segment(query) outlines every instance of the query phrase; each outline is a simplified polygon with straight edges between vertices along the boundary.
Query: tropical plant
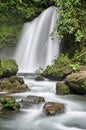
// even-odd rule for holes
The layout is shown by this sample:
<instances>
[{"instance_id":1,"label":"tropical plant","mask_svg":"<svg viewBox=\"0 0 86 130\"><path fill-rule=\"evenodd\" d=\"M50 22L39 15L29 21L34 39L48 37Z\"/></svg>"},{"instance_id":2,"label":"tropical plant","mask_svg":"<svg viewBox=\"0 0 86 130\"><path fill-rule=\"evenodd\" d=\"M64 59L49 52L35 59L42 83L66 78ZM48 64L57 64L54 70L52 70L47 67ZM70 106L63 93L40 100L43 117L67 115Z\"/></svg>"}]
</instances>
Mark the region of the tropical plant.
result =
<instances>
[{"instance_id":1,"label":"tropical plant","mask_svg":"<svg viewBox=\"0 0 86 130\"><path fill-rule=\"evenodd\" d=\"M74 37L75 42L81 42L83 39L84 35L86 32L86 8L85 4L86 6L86 2L85 0L81 1L83 0L51 0L54 1L59 8L58 12L59 12L60 17L58 21L57 19L57 24L54 30L55 32L56 30L56 35L60 37L60 38L67 37L67 38L71 36L71 40Z\"/></svg>"}]
</instances>

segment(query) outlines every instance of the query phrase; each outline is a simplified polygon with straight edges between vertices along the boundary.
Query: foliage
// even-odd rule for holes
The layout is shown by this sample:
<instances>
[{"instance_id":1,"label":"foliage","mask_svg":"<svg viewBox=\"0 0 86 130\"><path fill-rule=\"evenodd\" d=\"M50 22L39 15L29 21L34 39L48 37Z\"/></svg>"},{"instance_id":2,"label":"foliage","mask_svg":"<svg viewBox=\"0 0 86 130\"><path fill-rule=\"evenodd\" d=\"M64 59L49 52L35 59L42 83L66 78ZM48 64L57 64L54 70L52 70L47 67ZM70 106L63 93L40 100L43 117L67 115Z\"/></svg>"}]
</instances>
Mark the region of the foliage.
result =
<instances>
[{"instance_id":1,"label":"foliage","mask_svg":"<svg viewBox=\"0 0 86 130\"><path fill-rule=\"evenodd\" d=\"M15 105L15 99L13 97L7 96L9 97L1 97L0 99L0 103L4 105L4 107L14 107Z\"/></svg>"},{"instance_id":2,"label":"foliage","mask_svg":"<svg viewBox=\"0 0 86 130\"><path fill-rule=\"evenodd\" d=\"M84 81L83 82L81 86L85 91L86 89L86 80Z\"/></svg>"},{"instance_id":3,"label":"foliage","mask_svg":"<svg viewBox=\"0 0 86 130\"><path fill-rule=\"evenodd\" d=\"M73 68L71 69L75 72L79 71L80 69L80 63L74 63L76 64L72 64L68 65Z\"/></svg>"},{"instance_id":4,"label":"foliage","mask_svg":"<svg viewBox=\"0 0 86 130\"><path fill-rule=\"evenodd\" d=\"M5 107L13 107L14 106L14 102L12 101L7 101L7 104L6 102Z\"/></svg>"},{"instance_id":5,"label":"foliage","mask_svg":"<svg viewBox=\"0 0 86 130\"><path fill-rule=\"evenodd\" d=\"M75 55L74 53L74 58L76 62L80 62L80 64L82 64L86 65L86 50L84 49L83 48L80 52L80 50L76 50ZM83 55L82 56L82 54L83 54ZM80 57L80 55L81 55L81 56ZM77 57L78 57L78 58L77 59Z\"/></svg>"},{"instance_id":6,"label":"foliage","mask_svg":"<svg viewBox=\"0 0 86 130\"><path fill-rule=\"evenodd\" d=\"M57 19L57 24L55 30L57 33L55 34L61 38L66 37L70 37L70 35L72 39L74 36L75 42L81 42L83 38L85 33L86 33L86 7L83 5L86 4L86 1L84 0L83 1L82 3L82 0L51 0L54 1L59 8L58 13L59 11L60 17L58 21Z\"/></svg>"},{"instance_id":7,"label":"foliage","mask_svg":"<svg viewBox=\"0 0 86 130\"><path fill-rule=\"evenodd\" d=\"M66 55L62 54L61 54L57 57L56 58L53 62L53 65L49 66L49 64L47 67L44 71L43 73L45 77L46 75L48 78L59 79L59 80L64 76L62 70L62 68L70 62L70 60L67 54Z\"/></svg>"},{"instance_id":8,"label":"foliage","mask_svg":"<svg viewBox=\"0 0 86 130\"><path fill-rule=\"evenodd\" d=\"M52 4L51 0L29 0L31 1L25 0L1 0L0 3L0 26L1 24L0 29L0 46L1 48L5 46L9 47L10 46L14 46L18 40L18 37L21 30L22 26L25 21L27 21L31 20L39 14L46 8Z\"/></svg>"},{"instance_id":9,"label":"foliage","mask_svg":"<svg viewBox=\"0 0 86 130\"><path fill-rule=\"evenodd\" d=\"M67 76L69 74L73 72L75 72L80 71L82 63L84 65L86 65L86 50L84 53L82 50L80 54L80 52L76 52L76 53L72 59L69 58L67 54L65 55L66 54L61 54L57 57L56 58L51 66L48 65L45 70L44 70L42 75L48 78L52 79L56 79L61 80ZM83 69L84 71L84 68Z\"/></svg>"},{"instance_id":10,"label":"foliage","mask_svg":"<svg viewBox=\"0 0 86 130\"><path fill-rule=\"evenodd\" d=\"M65 54L60 54L59 57L56 57L53 62L54 62L55 65L59 66L59 68L63 66L68 62L70 61L68 57L68 54L63 55Z\"/></svg>"}]
</instances>

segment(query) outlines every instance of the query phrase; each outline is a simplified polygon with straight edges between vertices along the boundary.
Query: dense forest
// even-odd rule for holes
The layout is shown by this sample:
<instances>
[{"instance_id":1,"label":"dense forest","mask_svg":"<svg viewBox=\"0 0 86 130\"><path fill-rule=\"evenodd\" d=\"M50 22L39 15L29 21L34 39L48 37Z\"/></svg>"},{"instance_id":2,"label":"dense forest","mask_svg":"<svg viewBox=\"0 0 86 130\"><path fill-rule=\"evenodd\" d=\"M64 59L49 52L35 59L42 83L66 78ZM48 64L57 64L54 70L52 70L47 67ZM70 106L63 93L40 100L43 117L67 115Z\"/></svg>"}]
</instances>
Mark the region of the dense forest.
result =
<instances>
[{"instance_id":1,"label":"dense forest","mask_svg":"<svg viewBox=\"0 0 86 130\"><path fill-rule=\"evenodd\" d=\"M17 42L20 31L24 23L24 22L29 21L30 21L35 17L39 15L43 10L53 4L52 3L52 2L48 0L29 0L31 1L25 0L10 0L4 1L6 0L1 0L0 3L0 18L1 16L0 21L0 47L9 46L14 46L16 43Z\"/></svg>"},{"instance_id":2,"label":"dense forest","mask_svg":"<svg viewBox=\"0 0 86 130\"><path fill-rule=\"evenodd\" d=\"M14 46L16 43L18 39L20 31L24 23L25 22L30 21L41 13L42 11L50 6L56 5L55 6L59 7L59 10L60 18L57 22L57 26L54 28L54 32L56 32L56 36L58 36L63 39L64 38L69 42L70 40L70 43L83 43L81 42L85 41L86 25L86 1L84 0L65 0L67 1L59 0L29 0L31 1L25 0L10 0L4 1L6 0L1 0L0 5L0 43L0 47L9 46ZM53 31L51 36L52 38L53 36Z\"/></svg>"}]
</instances>

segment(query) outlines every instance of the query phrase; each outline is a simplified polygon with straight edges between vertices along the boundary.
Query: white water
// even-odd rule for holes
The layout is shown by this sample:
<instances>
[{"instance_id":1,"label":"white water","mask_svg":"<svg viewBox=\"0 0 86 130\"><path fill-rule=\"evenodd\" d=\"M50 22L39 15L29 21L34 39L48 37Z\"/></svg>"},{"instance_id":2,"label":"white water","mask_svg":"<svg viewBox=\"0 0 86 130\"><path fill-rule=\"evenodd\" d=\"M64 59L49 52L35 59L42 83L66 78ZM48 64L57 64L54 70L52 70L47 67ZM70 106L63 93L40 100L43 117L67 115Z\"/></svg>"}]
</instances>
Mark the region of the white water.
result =
<instances>
[{"instance_id":1,"label":"white water","mask_svg":"<svg viewBox=\"0 0 86 130\"><path fill-rule=\"evenodd\" d=\"M40 67L44 68L45 67L50 64L52 64L52 60L56 57L55 56L59 54L59 48L60 40L56 38L52 40L51 39L50 35L54 28L56 24L56 19L59 17L56 11L56 7L51 7L47 9L41 14L41 15L31 22L25 23L22 31L21 38L20 38L18 46L17 45L14 57L16 60L19 66L19 72L28 72L32 73L34 72Z\"/></svg>"},{"instance_id":2,"label":"white water","mask_svg":"<svg viewBox=\"0 0 86 130\"><path fill-rule=\"evenodd\" d=\"M46 102L49 101L59 102L64 104L65 106L65 112L60 114L57 114L53 116L46 116L46 115L43 111L43 107L44 103L34 106L29 109L21 109L20 112L16 113L9 113L6 115L0 115L0 130L86 130L86 99L84 96L72 95L61 96L55 94L55 90L56 82L48 81L38 81L38 82L34 80L34 77L31 77L27 75L23 77L25 82L29 87L32 90L29 92L12 94L11 96L14 96L16 99L16 101L20 101L23 98L28 96L29 95L43 96L44 97Z\"/></svg>"}]
</instances>

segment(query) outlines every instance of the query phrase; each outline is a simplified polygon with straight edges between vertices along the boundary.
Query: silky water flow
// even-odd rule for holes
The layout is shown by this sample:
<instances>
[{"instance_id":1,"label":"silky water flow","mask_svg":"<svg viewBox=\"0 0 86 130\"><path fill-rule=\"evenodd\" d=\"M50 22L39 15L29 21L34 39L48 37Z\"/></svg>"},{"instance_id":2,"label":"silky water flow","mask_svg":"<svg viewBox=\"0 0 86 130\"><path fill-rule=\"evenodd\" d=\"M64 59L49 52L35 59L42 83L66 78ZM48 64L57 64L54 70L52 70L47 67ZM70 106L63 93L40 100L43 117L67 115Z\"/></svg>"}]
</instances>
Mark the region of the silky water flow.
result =
<instances>
[{"instance_id":1,"label":"silky water flow","mask_svg":"<svg viewBox=\"0 0 86 130\"><path fill-rule=\"evenodd\" d=\"M19 66L19 72L23 72L25 73L29 72L30 73L34 73L35 71L41 67L42 68L44 68L48 65L52 64L52 62L56 55L60 54L59 53L60 40L56 38L55 37L52 41L51 36L50 36L56 24L56 20L57 20L59 16L57 12L56 11L56 7L51 7L46 10L34 20L32 22L28 22L24 24L22 31L21 37L20 39L14 55L14 57L16 60Z\"/></svg>"}]
</instances>

